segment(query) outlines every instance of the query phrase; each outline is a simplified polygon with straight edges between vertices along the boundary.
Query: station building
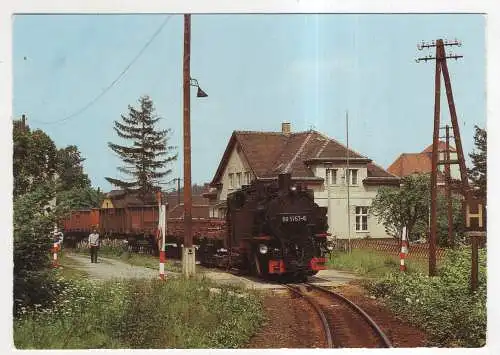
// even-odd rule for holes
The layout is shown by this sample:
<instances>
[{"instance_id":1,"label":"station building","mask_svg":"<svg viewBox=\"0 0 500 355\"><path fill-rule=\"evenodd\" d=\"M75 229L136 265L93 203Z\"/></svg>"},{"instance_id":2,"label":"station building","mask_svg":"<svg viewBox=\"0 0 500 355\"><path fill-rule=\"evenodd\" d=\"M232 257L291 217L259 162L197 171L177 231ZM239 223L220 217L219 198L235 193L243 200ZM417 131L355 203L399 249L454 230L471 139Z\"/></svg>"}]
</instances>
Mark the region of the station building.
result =
<instances>
[{"instance_id":1,"label":"station building","mask_svg":"<svg viewBox=\"0 0 500 355\"><path fill-rule=\"evenodd\" d=\"M380 187L385 186L399 187L400 179L377 165L369 158L358 153L317 131L291 132L291 124L284 122L279 132L234 131L230 138L225 151L210 185L210 190L203 195L209 199L209 213L211 218L224 218L226 211L226 199L228 194L257 179L265 181L276 180L280 173L290 173L294 182L313 190L316 203L328 208L328 216L329 232L338 239L348 238L348 227L352 238L393 238L386 233L384 227L370 211L370 206ZM348 223L348 189L349 191L349 202L350 226ZM347 171L347 162L349 156L349 171ZM346 182L349 181L349 190Z\"/></svg>"}]
</instances>

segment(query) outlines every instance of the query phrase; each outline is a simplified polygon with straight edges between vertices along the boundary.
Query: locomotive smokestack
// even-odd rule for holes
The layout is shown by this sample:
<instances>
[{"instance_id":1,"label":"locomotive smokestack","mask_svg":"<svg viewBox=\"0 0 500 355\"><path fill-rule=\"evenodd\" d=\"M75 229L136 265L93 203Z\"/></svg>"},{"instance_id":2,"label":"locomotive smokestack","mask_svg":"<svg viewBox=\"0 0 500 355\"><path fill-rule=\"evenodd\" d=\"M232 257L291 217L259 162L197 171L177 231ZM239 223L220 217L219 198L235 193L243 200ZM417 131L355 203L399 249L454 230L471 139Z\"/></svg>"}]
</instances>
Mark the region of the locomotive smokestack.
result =
<instances>
[{"instance_id":1,"label":"locomotive smokestack","mask_svg":"<svg viewBox=\"0 0 500 355\"><path fill-rule=\"evenodd\" d=\"M279 174L278 179L279 189L282 190L289 190L291 185L291 174L289 173L285 173L287 174Z\"/></svg>"},{"instance_id":2,"label":"locomotive smokestack","mask_svg":"<svg viewBox=\"0 0 500 355\"><path fill-rule=\"evenodd\" d=\"M287 136L290 135L291 131L291 123L287 122L282 122L282 134Z\"/></svg>"}]
</instances>

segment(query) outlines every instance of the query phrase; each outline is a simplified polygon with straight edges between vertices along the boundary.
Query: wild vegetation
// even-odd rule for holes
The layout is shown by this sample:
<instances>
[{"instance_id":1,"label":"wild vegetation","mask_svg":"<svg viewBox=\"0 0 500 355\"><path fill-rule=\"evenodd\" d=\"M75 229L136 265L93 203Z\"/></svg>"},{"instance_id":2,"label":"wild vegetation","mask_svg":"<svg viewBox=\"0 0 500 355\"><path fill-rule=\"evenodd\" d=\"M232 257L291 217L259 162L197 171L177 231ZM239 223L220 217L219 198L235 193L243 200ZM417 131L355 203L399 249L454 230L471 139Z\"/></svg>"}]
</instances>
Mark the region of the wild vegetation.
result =
<instances>
[{"instance_id":1,"label":"wild vegetation","mask_svg":"<svg viewBox=\"0 0 500 355\"><path fill-rule=\"evenodd\" d=\"M50 269L49 251L52 245L50 234L56 222L72 208L95 207L98 202L100 192L92 189L88 177L83 171L83 159L75 145L58 149L50 137L40 129L32 131L24 120L15 120L13 128L14 153L13 157L14 179L14 199L13 203L14 215L13 221L14 257L14 310L35 304L45 305L52 302L57 292L57 287Z\"/></svg>"},{"instance_id":2,"label":"wild vegetation","mask_svg":"<svg viewBox=\"0 0 500 355\"><path fill-rule=\"evenodd\" d=\"M328 260L328 267L353 272L361 276L371 278L383 277L387 274L399 269L399 256L395 254L393 255L383 252L378 252L365 249L353 249L351 253L348 253L337 251L332 252ZM411 262L407 262L408 267L407 272L411 274L416 273L427 273L427 266L424 260L412 260Z\"/></svg>"},{"instance_id":3,"label":"wild vegetation","mask_svg":"<svg viewBox=\"0 0 500 355\"><path fill-rule=\"evenodd\" d=\"M429 335L433 346L479 347L485 345L486 339L486 323L487 319L486 306L486 250L480 250L479 285L477 292L471 293L470 288L470 277L471 253L470 248L465 247L455 251L449 251L437 277L429 277L419 273L389 273L384 277L371 284L371 292L377 296L385 298L396 314L403 315L405 319L423 328Z\"/></svg>"},{"instance_id":4,"label":"wild vegetation","mask_svg":"<svg viewBox=\"0 0 500 355\"><path fill-rule=\"evenodd\" d=\"M255 294L242 293L238 288L216 286L205 280L196 280L172 279L167 282L138 280L128 281L112 281L101 283L82 280L67 281L63 278L58 278L59 296L49 307L36 304L32 307L21 308L18 318L14 325L14 338L15 346L20 349L79 349L102 348L235 348L243 345L255 331L262 319L262 312L260 300Z\"/></svg>"}]
</instances>

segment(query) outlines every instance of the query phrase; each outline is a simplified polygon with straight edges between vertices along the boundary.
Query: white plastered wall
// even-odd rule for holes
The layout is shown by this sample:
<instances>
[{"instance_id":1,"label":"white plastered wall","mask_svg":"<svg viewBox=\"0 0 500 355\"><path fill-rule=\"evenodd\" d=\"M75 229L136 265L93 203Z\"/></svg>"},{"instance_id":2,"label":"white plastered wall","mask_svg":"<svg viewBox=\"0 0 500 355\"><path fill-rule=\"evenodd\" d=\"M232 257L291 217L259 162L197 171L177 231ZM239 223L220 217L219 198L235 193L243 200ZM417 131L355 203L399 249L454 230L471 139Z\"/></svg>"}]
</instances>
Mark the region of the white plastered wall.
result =
<instances>
[{"instance_id":1,"label":"white plastered wall","mask_svg":"<svg viewBox=\"0 0 500 355\"><path fill-rule=\"evenodd\" d=\"M349 186L350 222L350 235L351 239L368 237L373 238L390 238L391 236L387 234L384 227L370 211L369 207L376 196L379 188L378 186L364 186L363 181L367 176L366 164L350 164L350 169L358 169L358 184ZM347 185L343 177L344 175L346 166L345 164L328 166L332 169L337 169L337 185L329 185L330 195L326 184L314 188L314 194L316 203L320 206L328 208L328 215L329 233L340 239L344 239L348 238L347 193ZM355 225L356 221L355 206L368 206L368 231L356 231ZM326 170L325 166L318 166L314 168L316 176L325 178Z\"/></svg>"}]
</instances>

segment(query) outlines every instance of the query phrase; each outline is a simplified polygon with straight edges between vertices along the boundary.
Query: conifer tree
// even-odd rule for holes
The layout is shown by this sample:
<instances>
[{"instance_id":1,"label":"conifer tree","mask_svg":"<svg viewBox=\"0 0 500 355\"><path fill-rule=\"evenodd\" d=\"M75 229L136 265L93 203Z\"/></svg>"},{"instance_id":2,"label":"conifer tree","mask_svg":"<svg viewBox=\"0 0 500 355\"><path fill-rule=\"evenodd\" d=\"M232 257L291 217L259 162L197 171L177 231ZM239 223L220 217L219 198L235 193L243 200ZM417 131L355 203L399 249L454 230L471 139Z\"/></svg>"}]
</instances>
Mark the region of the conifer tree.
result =
<instances>
[{"instance_id":1,"label":"conifer tree","mask_svg":"<svg viewBox=\"0 0 500 355\"><path fill-rule=\"evenodd\" d=\"M468 170L469 176L477 190L476 192L479 196L486 197L487 191L487 134L486 130L479 127L475 125L475 130L474 141L476 149L471 153L469 155L472 161L473 167Z\"/></svg>"},{"instance_id":2,"label":"conifer tree","mask_svg":"<svg viewBox=\"0 0 500 355\"><path fill-rule=\"evenodd\" d=\"M171 169L166 168L169 164L177 159L177 154L174 154L175 148L167 145L171 129L159 130L156 123L162 118L156 115L153 103L149 96L144 96L139 99L140 109L128 105L128 116L121 115L121 122L114 120L114 129L119 137L127 141L129 145L120 145L108 141L108 146L123 160L124 166L118 167L119 171L129 176L128 180L106 177L106 180L115 186L126 191L138 193L142 198L158 189L159 183L161 179L171 173Z\"/></svg>"}]
</instances>

